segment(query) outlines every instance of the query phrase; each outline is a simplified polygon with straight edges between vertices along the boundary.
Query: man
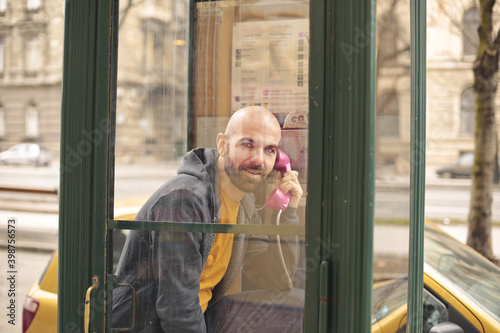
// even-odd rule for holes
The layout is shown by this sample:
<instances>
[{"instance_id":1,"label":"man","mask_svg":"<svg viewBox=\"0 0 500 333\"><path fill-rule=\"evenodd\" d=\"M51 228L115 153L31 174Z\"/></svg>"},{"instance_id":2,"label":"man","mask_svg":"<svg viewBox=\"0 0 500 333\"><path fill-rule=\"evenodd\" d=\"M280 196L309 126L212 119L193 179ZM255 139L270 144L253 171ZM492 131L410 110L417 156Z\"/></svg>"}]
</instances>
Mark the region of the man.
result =
<instances>
[{"instance_id":1,"label":"man","mask_svg":"<svg viewBox=\"0 0 500 333\"><path fill-rule=\"evenodd\" d=\"M279 243L264 236L252 236L237 234L223 234L139 230L129 232L116 272L119 283L128 283L134 287L137 295L135 332L253 332L276 332L301 331L303 293L292 288L291 281L297 264L298 248L296 237L288 237ZM136 220L184 222L262 224L252 192L262 185L273 169L281 136L280 125L272 113L261 107L248 107L238 111L230 118L225 132L217 135L217 149L196 149L186 154L177 176L167 182L147 201L138 214ZM283 192L291 195L288 207L280 218L280 224L298 224L298 219L295 211L303 193L295 170L276 176L274 182ZM113 300L113 327L128 327L131 322L131 293L128 288L116 288ZM240 271L262 290L229 296L225 296Z\"/></svg>"}]
</instances>

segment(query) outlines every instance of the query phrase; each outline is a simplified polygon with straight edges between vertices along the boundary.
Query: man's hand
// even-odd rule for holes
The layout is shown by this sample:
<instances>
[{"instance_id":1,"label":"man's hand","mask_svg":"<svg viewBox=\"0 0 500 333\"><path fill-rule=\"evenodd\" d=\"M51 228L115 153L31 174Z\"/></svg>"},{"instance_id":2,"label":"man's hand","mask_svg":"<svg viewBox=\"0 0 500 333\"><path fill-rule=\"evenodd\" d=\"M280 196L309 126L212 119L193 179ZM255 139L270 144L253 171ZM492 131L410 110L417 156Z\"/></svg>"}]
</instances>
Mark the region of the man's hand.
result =
<instances>
[{"instance_id":1,"label":"man's hand","mask_svg":"<svg viewBox=\"0 0 500 333\"><path fill-rule=\"evenodd\" d=\"M279 187L282 192L286 194L289 193L291 196L290 201L288 206L294 208L298 207L301 198L303 194L302 188L298 180L298 172L296 171L292 170L285 173L282 178L281 172L277 171L274 180L274 186Z\"/></svg>"}]
</instances>

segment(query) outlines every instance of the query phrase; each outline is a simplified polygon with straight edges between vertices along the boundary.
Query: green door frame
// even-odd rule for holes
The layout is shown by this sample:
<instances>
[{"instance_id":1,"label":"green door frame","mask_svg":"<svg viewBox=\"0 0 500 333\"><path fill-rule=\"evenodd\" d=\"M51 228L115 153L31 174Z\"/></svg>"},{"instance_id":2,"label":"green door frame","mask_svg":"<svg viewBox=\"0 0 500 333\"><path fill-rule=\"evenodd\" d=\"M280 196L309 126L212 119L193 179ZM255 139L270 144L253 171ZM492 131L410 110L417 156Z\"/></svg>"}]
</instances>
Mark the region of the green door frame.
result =
<instances>
[{"instance_id":1,"label":"green door frame","mask_svg":"<svg viewBox=\"0 0 500 333\"><path fill-rule=\"evenodd\" d=\"M335 1L311 0L311 49L310 70L310 119L307 230L307 269L305 323L307 332L369 332L371 328L371 298L373 258L374 146L375 89L375 0ZM66 5L62 113L60 206L58 331L71 331L82 328L84 320L84 297L89 290L91 298L90 331L104 332L107 312L106 245L108 230L153 227L149 222L128 223L112 220L112 211L113 163L109 142L114 130L114 102L116 78L116 41L112 23L116 16L117 0L67 1ZM422 165L416 165L416 211L422 210ZM187 225L189 231L232 232L231 226L217 226ZM421 148L426 129L416 128L415 145ZM417 264L422 251L417 241L415 254ZM93 276L100 282L98 288L92 291ZM425 21L425 15L418 17L417 22ZM418 315L418 306L412 310ZM278 232L270 227L269 233ZM253 231L249 228L238 232ZM167 222L164 227L173 227Z\"/></svg>"},{"instance_id":2,"label":"green door frame","mask_svg":"<svg viewBox=\"0 0 500 333\"><path fill-rule=\"evenodd\" d=\"M353 1L312 1L311 11L311 50L310 69L310 150L309 154L307 254L309 264L306 285L306 326L308 332L369 332L371 328L371 298L373 262L374 144L375 86L375 0L357 0ZM313 227L311 221L321 221L319 228Z\"/></svg>"},{"instance_id":3,"label":"green door frame","mask_svg":"<svg viewBox=\"0 0 500 333\"><path fill-rule=\"evenodd\" d=\"M65 5L65 24L61 129L60 188L59 222L58 331L71 332L81 331L84 320L84 297L95 276L99 285L96 290L91 292L91 331L103 331L104 317L98 314L105 314L106 264L106 243L107 233L106 222L110 206L109 197L108 174L110 167L107 159L110 134L110 128L111 92L111 83L116 81L111 59L111 45L117 44L112 40L111 25L114 1L106 0L68 1Z\"/></svg>"},{"instance_id":4,"label":"green door frame","mask_svg":"<svg viewBox=\"0 0 500 333\"><path fill-rule=\"evenodd\" d=\"M426 141L426 1L410 0L410 14L411 20L410 24L411 38L411 133L410 184L410 226L408 282L408 303L407 332L415 333L423 331L423 299L424 251L425 195L425 163Z\"/></svg>"}]
</instances>

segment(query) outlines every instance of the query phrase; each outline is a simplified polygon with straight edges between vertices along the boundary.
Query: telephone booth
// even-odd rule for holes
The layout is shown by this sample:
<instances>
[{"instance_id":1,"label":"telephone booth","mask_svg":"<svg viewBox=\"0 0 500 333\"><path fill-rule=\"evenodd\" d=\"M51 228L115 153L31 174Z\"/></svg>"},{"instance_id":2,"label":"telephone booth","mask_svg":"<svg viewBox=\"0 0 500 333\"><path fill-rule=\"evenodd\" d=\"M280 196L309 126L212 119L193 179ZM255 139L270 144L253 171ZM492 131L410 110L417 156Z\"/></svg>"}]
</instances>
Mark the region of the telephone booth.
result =
<instances>
[{"instance_id":1,"label":"telephone booth","mask_svg":"<svg viewBox=\"0 0 500 333\"><path fill-rule=\"evenodd\" d=\"M200 297L197 291L185 294L174 286L199 275L207 260L189 261L188 243L194 238L201 249L207 239L231 237L233 245L243 238L248 249L270 247L282 254L274 264L256 260L250 274L243 267L225 295L238 295L255 291L275 267L287 273L281 280L301 296L282 305L292 309L290 320L299 320L303 332L369 332L372 328L372 297L375 223L377 219L375 175L377 144L375 139L377 10L375 1L259 0L255 1L155 0L66 1L62 114L59 255L58 331L112 332L133 331L146 327L158 316L164 331L170 327L170 320L190 318L183 309L188 297ZM157 183L144 191L140 177L156 178L161 183L173 181L186 153L200 147L217 149L217 135L224 132L233 113L246 106L267 108L279 122L281 138L278 148L289 156L291 169L297 171L303 194L295 211L299 223L281 224L272 209L262 207L273 186L271 177L252 192L261 223L236 224L208 223L200 217L179 218L180 213L161 217L143 212L136 215L142 205L158 191ZM409 89L411 93L411 115L407 116L409 132L407 182L411 184L406 193L408 208L403 213L409 222L407 257L408 291L408 332L421 332L422 318L425 131L425 2L410 1L408 30L412 41ZM133 265L142 282L127 280L122 270L125 265ZM138 179L137 188L123 186L124 172ZM292 240L297 252L293 263L288 262L286 246ZM155 240L141 248L130 243L137 236ZM160 211L181 211L180 205L169 201ZM247 318L249 323L267 319L264 310L261 315ZM146 296L141 288L147 285L157 289ZM190 198L182 198L182 204L191 205ZM280 302L270 301L282 311Z\"/></svg>"}]
</instances>

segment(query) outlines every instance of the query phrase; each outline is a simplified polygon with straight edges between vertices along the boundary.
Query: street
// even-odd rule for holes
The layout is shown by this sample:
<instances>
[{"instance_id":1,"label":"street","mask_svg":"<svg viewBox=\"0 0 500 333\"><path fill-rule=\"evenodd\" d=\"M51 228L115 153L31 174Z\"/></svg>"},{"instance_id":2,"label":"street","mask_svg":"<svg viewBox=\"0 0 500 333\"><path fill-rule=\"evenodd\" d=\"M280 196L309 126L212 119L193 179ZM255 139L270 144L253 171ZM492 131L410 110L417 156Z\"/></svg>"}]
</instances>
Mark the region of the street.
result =
<instances>
[{"instance_id":1,"label":"street","mask_svg":"<svg viewBox=\"0 0 500 333\"><path fill-rule=\"evenodd\" d=\"M440 223L445 219L466 221L468 216L470 197L470 192L469 187L463 186L459 186L442 188L437 186L427 186L425 194L425 216L430 219ZM378 219L408 219L410 210L410 194L408 188L387 188L381 187L376 189L375 196L375 217ZM500 222L500 188L496 187L493 193L492 216L492 221ZM451 180L452 182L457 180Z\"/></svg>"},{"instance_id":2,"label":"street","mask_svg":"<svg viewBox=\"0 0 500 333\"><path fill-rule=\"evenodd\" d=\"M1 228L6 228L3 221L12 216L17 218L21 229L20 234L28 237L21 237L20 242L28 243L30 233L42 233L49 244L49 248L56 245L58 222L57 214L58 208L58 199L56 195L17 194L12 192L0 192L0 215L2 219ZM470 196L470 179L440 179L429 172L425 196L425 216L436 223L449 223L466 222L468 213ZM115 185L115 198L126 198L132 196L149 196L168 179L175 175L178 163L173 162L163 165L121 165L116 168ZM400 220L408 220L410 212L410 193L407 179L391 179L391 181L377 181L375 191L375 217L377 222ZM0 187L12 187L46 189L57 189L59 180L56 166L46 167L22 167L0 166ZM500 223L500 186L494 185L493 190L492 220ZM399 234L393 245L398 243ZM22 211L20 207L27 208Z\"/></svg>"},{"instance_id":3,"label":"street","mask_svg":"<svg viewBox=\"0 0 500 333\"><path fill-rule=\"evenodd\" d=\"M7 220L15 217L17 228L16 243L19 247L16 254L17 273L16 278L16 296L17 316L15 330L8 324L5 315L0 325L0 331L21 332L21 316L24 297L30 286L39 277L50 257L52 251L57 248L58 211L58 199L56 195L16 194L12 192L0 192L0 229L2 233L0 240L0 251L4 252L0 266L4 275L7 274ZM426 188L426 216L460 241L464 242L467 230L465 222L468 214L470 180L444 180L432 178ZM382 279L406 275L409 244L408 226L393 224L376 223L374 235L375 279ZM149 195L176 173L177 163L160 166L123 166L116 171L115 190L116 198L125 198L138 195ZM380 182L376 184L375 201L375 216L378 222L385 220L409 220L410 195L409 188L402 182L397 183ZM45 189L58 189L59 179L55 168L0 167L0 187L11 187ZM500 187L494 186L493 220L500 223ZM493 249L496 256L500 258L500 226L493 229ZM0 279L0 290L7 290L7 276ZM1 301L8 302L7 298L2 295ZM1 306L6 309L7 303ZM24 206L24 210L16 209Z\"/></svg>"},{"instance_id":4,"label":"street","mask_svg":"<svg viewBox=\"0 0 500 333\"><path fill-rule=\"evenodd\" d=\"M470 191L470 179L439 179L430 172L427 179L425 198L425 216L439 222L445 219L466 221L469 209ZM142 195L150 195L168 179L175 175L178 165L177 161L162 165L120 165L116 167L115 186L115 198L121 198ZM375 215L377 219L408 219L410 208L409 180L401 180L394 182L376 182L375 199ZM48 167L24 167L0 166L0 186L43 189L59 189L59 179L56 165ZM493 189L492 220L500 223L500 186L495 185ZM14 197L12 193L0 193L0 209L6 209L1 206L8 198Z\"/></svg>"},{"instance_id":5,"label":"street","mask_svg":"<svg viewBox=\"0 0 500 333\"><path fill-rule=\"evenodd\" d=\"M436 222L442 222L448 220L467 222L470 200L470 193L471 179L443 179L439 178L432 172L428 172L426 176L425 201L425 216L430 219ZM409 179L399 179L393 182L387 181L376 181L375 190L375 218L381 220L409 219L410 209L410 200ZM500 223L500 185L493 185L492 190L493 199L492 208L492 221Z\"/></svg>"}]
</instances>

